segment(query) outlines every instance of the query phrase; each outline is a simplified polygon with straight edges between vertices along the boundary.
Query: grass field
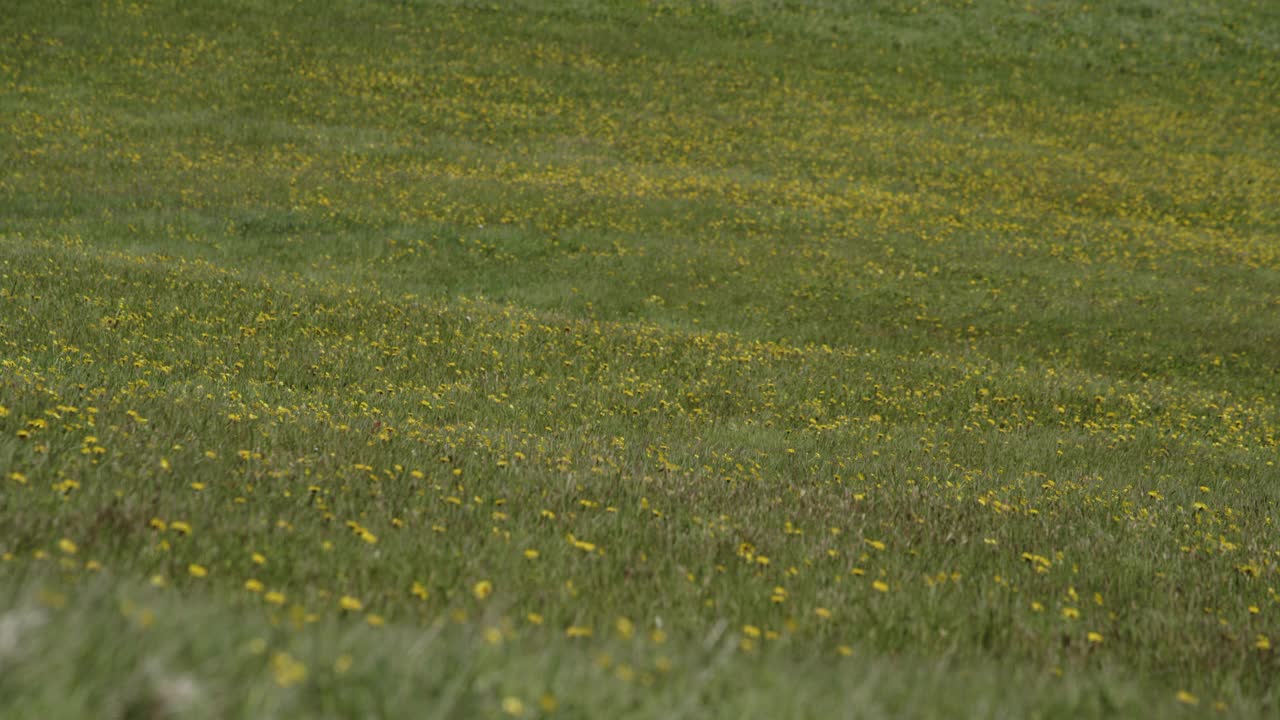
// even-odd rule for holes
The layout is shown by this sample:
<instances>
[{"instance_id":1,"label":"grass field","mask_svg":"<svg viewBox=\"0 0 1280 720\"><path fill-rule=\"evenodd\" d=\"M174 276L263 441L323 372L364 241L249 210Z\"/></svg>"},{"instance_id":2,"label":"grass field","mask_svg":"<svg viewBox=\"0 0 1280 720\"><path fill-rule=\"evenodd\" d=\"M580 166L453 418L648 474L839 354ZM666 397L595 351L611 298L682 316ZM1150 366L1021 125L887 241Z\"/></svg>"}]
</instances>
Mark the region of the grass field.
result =
<instances>
[{"instance_id":1,"label":"grass field","mask_svg":"<svg viewBox=\"0 0 1280 720\"><path fill-rule=\"evenodd\" d=\"M555 717L559 718L1276 717L1280 698L1280 182L1280 5L1262 0L739 2L16 1L0 13L0 710L3 718Z\"/></svg>"}]
</instances>

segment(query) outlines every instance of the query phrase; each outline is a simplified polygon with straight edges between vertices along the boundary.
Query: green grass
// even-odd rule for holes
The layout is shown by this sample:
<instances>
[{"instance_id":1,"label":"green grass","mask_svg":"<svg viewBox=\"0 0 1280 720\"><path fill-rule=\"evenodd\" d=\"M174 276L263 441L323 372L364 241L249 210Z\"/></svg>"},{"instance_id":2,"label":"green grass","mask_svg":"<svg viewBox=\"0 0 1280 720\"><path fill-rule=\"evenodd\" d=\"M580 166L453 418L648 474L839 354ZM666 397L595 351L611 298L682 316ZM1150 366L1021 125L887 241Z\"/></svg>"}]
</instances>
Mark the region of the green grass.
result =
<instances>
[{"instance_id":1,"label":"green grass","mask_svg":"<svg viewBox=\"0 0 1280 720\"><path fill-rule=\"evenodd\" d=\"M7 717L1072 717L1277 713L1280 396L1280 13L1268 2L895 2L133 3L21 2L0 17L0 579L0 715Z\"/></svg>"}]
</instances>

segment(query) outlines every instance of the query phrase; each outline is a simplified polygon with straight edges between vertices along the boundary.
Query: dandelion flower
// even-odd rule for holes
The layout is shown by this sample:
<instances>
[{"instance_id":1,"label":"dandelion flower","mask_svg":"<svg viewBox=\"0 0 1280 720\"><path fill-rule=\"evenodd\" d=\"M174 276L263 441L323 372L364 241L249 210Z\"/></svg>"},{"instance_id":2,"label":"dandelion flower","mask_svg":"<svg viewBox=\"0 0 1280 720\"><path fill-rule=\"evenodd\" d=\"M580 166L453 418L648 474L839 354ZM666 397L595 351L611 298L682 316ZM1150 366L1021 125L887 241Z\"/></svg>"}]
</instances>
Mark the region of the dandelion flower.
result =
<instances>
[{"instance_id":1,"label":"dandelion flower","mask_svg":"<svg viewBox=\"0 0 1280 720\"><path fill-rule=\"evenodd\" d=\"M304 681L307 675L307 669L305 665L295 659L287 653L279 652L273 655L270 663L275 682L283 689Z\"/></svg>"}]
</instances>

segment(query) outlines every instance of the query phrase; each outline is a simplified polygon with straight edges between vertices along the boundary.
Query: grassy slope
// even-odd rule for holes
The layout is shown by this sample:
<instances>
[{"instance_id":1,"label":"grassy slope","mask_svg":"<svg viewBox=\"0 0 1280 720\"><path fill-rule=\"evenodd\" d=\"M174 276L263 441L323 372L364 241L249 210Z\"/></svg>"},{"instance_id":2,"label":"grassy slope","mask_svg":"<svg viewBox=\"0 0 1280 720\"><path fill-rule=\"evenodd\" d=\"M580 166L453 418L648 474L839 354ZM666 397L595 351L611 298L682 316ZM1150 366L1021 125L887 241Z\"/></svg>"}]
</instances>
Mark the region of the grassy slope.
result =
<instances>
[{"instance_id":1,"label":"grassy slope","mask_svg":"<svg viewBox=\"0 0 1280 720\"><path fill-rule=\"evenodd\" d=\"M437 714L738 715L1091 715L1209 711L1217 701L1242 714L1275 712L1275 657L1262 640L1280 639L1275 520L1280 328L1279 16L1267 3L911 4L621 3L213 4L24 3L0 21L0 304L0 546L6 620L0 620L0 715L152 715ZM183 674L202 690L184 702Z\"/></svg>"}]
</instances>

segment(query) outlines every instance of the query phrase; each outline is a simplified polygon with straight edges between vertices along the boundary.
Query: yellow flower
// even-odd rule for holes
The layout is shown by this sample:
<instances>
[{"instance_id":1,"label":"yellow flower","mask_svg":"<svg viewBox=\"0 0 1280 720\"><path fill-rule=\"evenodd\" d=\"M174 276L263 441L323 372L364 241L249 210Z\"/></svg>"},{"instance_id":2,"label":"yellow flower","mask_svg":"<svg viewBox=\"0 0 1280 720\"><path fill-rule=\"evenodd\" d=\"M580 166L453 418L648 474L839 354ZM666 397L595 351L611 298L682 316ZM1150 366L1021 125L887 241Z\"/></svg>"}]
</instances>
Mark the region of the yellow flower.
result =
<instances>
[{"instance_id":1,"label":"yellow flower","mask_svg":"<svg viewBox=\"0 0 1280 720\"><path fill-rule=\"evenodd\" d=\"M358 599L348 595L344 595L340 599L339 603L341 608L348 611L357 612L364 610L362 602Z\"/></svg>"},{"instance_id":2,"label":"yellow flower","mask_svg":"<svg viewBox=\"0 0 1280 720\"><path fill-rule=\"evenodd\" d=\"M1080 613L1078 609L1073 607L1064 607L1061 612L1062 617L1065 619L1077 619L1080 617Z\"/></svg>"},{"instance_id":3,"label":"yellow flower","mask_svg":"<svg viewBox=\"0 0 1280 720\"><path fill-rule=\"evenodd\" d=\"M566 629L566 637L571 638L581 638L591 637L593 633L592 629L588 627L578 626L571 626Z\"/></svg>"},{"instance_id":4,"label":"yellow flower","mask_svg":"<svg viewBox=\"0 0 1280 720\"><path fill-rule=\"evenodd\" d=\"M278 652L271 657L271 669L276 683L283 688L289 687L305 680L307 673L305 665L292 657L288 653Z\"/></svg>"},{"instance_id":5,"label":"yellow flower","mask_svg":"<svg viewBox=\"0 0 1280 720\"><path fill-rule=\"evenodd\" d=\"M1199 704L1199 700L1196 696L1185 690L1180 690L1176 693L1175 697L1178 703L1194 706Z\"/></svg>"},{"instance_id":6,"label":"yellow flower","mask_svg":"<svg viewBox=\"0 0 1280 720\"><path fill-rule=\"evenodd\" d=\"M819 607L815 609L815 614L820 618L825 619L829 619L832 615L831 611L823 607Z\"/></svg>"},{"instance_id":7,"label":"yellow flower","mask_svg":"<svg viewBox=\"0 0 1280 720\"><path fill-rule=\"evenodd\" d=\"M1095 644L1101 644L1103 641L1103 636L1097 632L1091 631L1087 633L1087 639L1090 643Z\"/></svg>"},{"instance_id":8,"label":"yellow flower","mask_svg":"<svg viewBox=\"0 0 1280 720\"><path fill-rule=\"evenodd\" d=\"M524 711L524 705L522 701L515 697L505 697L502 702L502 708L503 712L509 715L516 716L522 715Z\"/></svg>"},{"instance_id":9,"label":"yellow flower","mask_svg":"<svg viewBox=\"0 0 1280 720\"><path fill-rule=\"evenodd\" d=\"M264 597L266 602L277 605L283 605L286 601L286 597L282 592L276 591L270 591Z\"/></svg>"},{"instance_id":10,"label":"yellow flower","mask_svg":"<svg viewBox=\"0 0 1280 720\"><path fill-rule=\"evenodd\" d=\"M483 580L476 583L472 588L472 592L476 599L482 601L488 598L491 594L493 590L493 586L491 582L487 580Z\"/></svg>"},{"instance_id":11,"label":"yellow flower","mask_svg":"<svg viewBox=\"0 0 1280 720\"><path fill-rule=\"evenodd\" d=\"M1269 637L1263 634L1259 634L1256 639L1255 646L1258 650L1267 651L1271 649L1271 643Z\"/></svg>"},{"instance_id":12,"label":"yellow flower","mask_svg":"<svg viewBox=\"0 0 1280 720\"><path fill-rule=\"evenodd\" d=\"M381 615L375 614L371 614L366 617L366 621L370 626L377 627L382 627L385 623L385 619Z\"/></svg>"},{"instance_id":13,"label":"yellow flower","mask_svg":"<svg viewBox=\"0 0 1280 720\"><path fill-rule=\"evenodd\" d=\"M78 549L75 543L69 539L63 538L58 544L60 550L66 554L76 554Z\"/></svg>"},{"instance_id":14,"label":"yellow flower","mask_svg":"<svg viewBox=\"0 0 1280 720\"><path fill-rule=\"evenodd\" d=\"M411 593L414 596L424 600L428 598L429 594L426 588L419 582L416 581L412 584Z\"/></svg>"},{"instance_id":15,"label":"yellow flower","mask_svg":"<svg viewBox=\"0 0 1280 720\"><path fill-rule=\"evenodd\" d=\"M199 578L207 577L208 573L208 569L201 565L192 563L188 567L188 571L191 576Z\"/></svg>"},{"instance_id":16,"label":"yellow flower","mask_svg":"<svg viewBox=\"0 0 1280 720\"><path fill-rule=\"evenodd\" d=\"M841 656L848 657L853 654L853 650L851 646L847 645L841 645L837 647L837 651Z\"/></svg>"},{"instance_id":17,"label":"yellow flower","mask_svg":"<svg viewBox=\"0 0 1280 720\"><path fill-rule=\"evenodd\" d=\"M256 579L250 579L245 581L244 586L245 589L251 592L258 593L263 591L264 587L263 583Z\"/></svg>"},{"instance_id":18,"label":"yellow flower","mask_svg":"<svg viewBox=\"0 0 1280 720\"><path fill-rule=\"evenodd\" d=\"M887 593L891 587L886 583L879 580L873 581L872 587L876 590L883 593Z\"/></svg>"}]
</instances>

